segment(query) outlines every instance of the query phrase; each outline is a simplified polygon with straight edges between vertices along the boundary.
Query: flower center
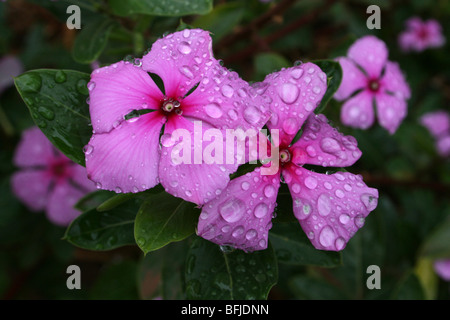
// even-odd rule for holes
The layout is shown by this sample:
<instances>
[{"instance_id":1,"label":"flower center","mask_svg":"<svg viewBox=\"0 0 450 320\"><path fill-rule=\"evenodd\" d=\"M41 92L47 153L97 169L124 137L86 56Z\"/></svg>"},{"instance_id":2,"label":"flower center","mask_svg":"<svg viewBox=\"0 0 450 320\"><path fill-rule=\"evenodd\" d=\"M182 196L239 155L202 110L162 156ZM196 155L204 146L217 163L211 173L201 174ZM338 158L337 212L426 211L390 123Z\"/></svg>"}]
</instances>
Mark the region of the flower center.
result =
<instances>
[{"instance_id":1,"label":"flower center","mask_svg":"<svg viewBox=\"0 0 450 320\"><path fill-rule=\"evenodd\" d=\"M63 178L67 176L68 176L68 165L67 161L63 160L58 160L51 164L50 169L53 176L57 178Z\"/></svg>"},{"instance_id":2,"label":"flower center","mask_svg":"<svg viewBox=\"0 0 450 320\"><path fill-rule=\"evenodd\" d=\"M181 105L179 101L172 98L167 98L169 99L164 100L161 105L161 108L165 113L170 114L174 112L176 114L181 115L182 113L182 111L180 107Z\"/></svg>"},{"instance_id":3,"label":"flower center","mask_svg":"<svg viewBox=\"0 0 450 320\"><path fill-rule=\"evenodd\" d=\"M279 159L280 157L280 162L283 164L289 162L291 159L291 155L289 151L290 150L285 149L281 151L280 150Z\"/></svg>"},{"instance_id":4,"label":"flower center","mask_svg":"<svg viewBox=\"0 0 450 320\"><path fill-rule=\"evenodd\" d=\"M380 87L380 83L379 83L378 79L372 79L368 81L368 87L370 91L375 93L379 91Z\"/></svg>"},{"instance_id":5,"label":"flower center","mask_svg":"<svg viewBox=\"0 0 450 320\"><path fill-rule=\"evenodd\" d=\"M420 29L417 34L419 38L423 40L427 39L428 35L428 30L424 27L420 28Z\"/></svg>"}]
</instances>

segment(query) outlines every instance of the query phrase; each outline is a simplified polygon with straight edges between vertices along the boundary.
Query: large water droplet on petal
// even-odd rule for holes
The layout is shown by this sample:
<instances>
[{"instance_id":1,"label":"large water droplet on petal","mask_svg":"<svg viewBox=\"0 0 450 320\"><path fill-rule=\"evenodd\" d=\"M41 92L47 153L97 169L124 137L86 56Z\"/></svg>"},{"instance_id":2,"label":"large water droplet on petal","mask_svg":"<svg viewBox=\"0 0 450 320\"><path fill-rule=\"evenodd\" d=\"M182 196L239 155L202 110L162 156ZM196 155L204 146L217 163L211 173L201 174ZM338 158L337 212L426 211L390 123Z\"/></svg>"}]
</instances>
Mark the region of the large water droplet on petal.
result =
<instances>
[{"instance_id":1,"label":"large water droplet on petal","mask_svg":"<svg viewBox=\"0 0 450 320\"><path fill-rule=\"evenodd\" d=\"M282 101L286 103L286 104L290 104L294 103L297 99L299 95L300 89L299 91L298 87L291 83L284 83L280 88L278 93Z\"/></svg>"},{"instance_id":2,"label":"large water droplet on petal","mask_svg":"<svg viewBox=\"0 0 450 320\"><path fill-rule=\"evenodd\" d=\"M335 232L333 230L330 226L325 226L321 231L319 235L319 243L323 246L327 248L334 244L336 236Z\"/></svg>"},{"instance_id":3,"label":"large water droplet on petal","mask_svg":"<svg viewBox=\"0 0 450 320\"><path fill-rule=\"evenodd\" d=\"M205 106L204 109L207 115L211 117L212 118L216 118L216 119L221 117L223 113L222 109L219 104L215 103L210 103Z\"/></svg>"},{"instance_id":4,"label":"large water droplet on petal","mask_svg":"<svg viewBox=\"0 0 450 320\"><path fill-rule=\"evenodd\" d=\"M340 251L340 250L344 249L344 248L346 244L346 243L345 239L341 237L338 237L335 242L335 244L336 250Z\"/></svg>"},{"instance_id":5,"label":"large water droplet on petal","mask_svg":"<svg viewBox=\"0 0 450 320\"><path fill-rule=\"evenodd\" d=\"M286 133L291 135L297 133L298 129L296 120L293 118L288 118L284 120L282 124L282 128Z\"/></svg>"},{"instance_id":6,"label":"large water droplet on petal","mask_svg":"<svg viewBox=\"0 0 450 320\"><path fill-rule=\"evenodd\" d=\"M248 106L244 111L243 115L245 120L249 123L252 124L257 124L259 121L261 117L261 113L256 107L252 106Z\"/></svg>"},{"instance_id":7,"label":"large water droplet on petal","mask_svg":"<svg viewBox=\"0 0 450 320\"><path fill-rule=\"evenodd\" d=\"M344 213L340 215L339 218L340 223L344 224L344 225L348 223L350 220L350 216L347 214Z\"/></svg>"},{"instance_id":8,"label":"large water droplet on petal","mask_svg":"<svg viewBox=\"0 0 450 320\"><path fill-rule=\"evenodd\" d=\"M363 227L365 223L365 217L362 215L357 215L356 217L355 215L354 221L355 225L359 228Z\"/></svg>"},{"instance_id":9,"label":"large water droplet on petal","mask_svg":"<svg viewBox=\"0 0 450 320\"><path fill-rule=\"evenodd\" d=\"M329 195L328 195L324 193L319 196L317 203L317 209L320 215L325 216L327 216L331 211L331 203Z\"/></svg>"},{"instance_id":10,"label":"large water droplet on petal","mask_svg":"<svg viewBox=\"0 0 450 320\"><path fill-rule=\"evenodd\" d=\"M378 199L370 194L362 194L360 198L367 210L370 211L374 210L377 206L378 202Z\"/></svg>"},{"instance_id":11,"label":"large water droplet on petal","mask_svg":"<svg viewBox=\"0 0 450 320\"><path fill-rule=\"evenodd\" d=\"M321 140L321 145L320 145L323 151L331 154L335 153L339 151L340 151L340 147L339 143L336 139L328 137L325 138Z\"/></svg>"},{"instance_id":12,"label":"large water droplet on petal","mask_svg":"<svg viewBox=\"0 0 450 320\"><path fill-rule=\"evenodd\" d=\"M260 218L264 217L268 213L269 209L266 203L260 203L255 207L254 212L255 217Z\"/></svg>"},{"instance_id":13,"label":"large water droplet on petal","mask_svg":"<svg viewBox=\"0 0 450 320\"><path fill-rule=\"evenodd\" d=\"M276 191L274 186L271 185L267 185L264 189L264 195L269 198L270 197L274 196Z\"/></svg>"},{"instance_id":14,"label":"large water droplet on petal","mask_svg":"<svg viewBox=\"0 0 450 320\"><path fill-rule=\"evenodd\" d=\"M308 176L304 181L304 183L307 188L311 189L311 190L316 188L318 181L317 183L317 179L311 176Z\"/></svg>"},{"instance_id":15,"label":"large water droplet on petal","mask_svg":"<svg viewBox=\"0 0 450 320\"><path fill-rule=\"evenodd\" d=\"M245 204L242 200L235 198L231 198L224 202L219 206L219 212L223 219L226 221L231 223L240 220L245 210Z\"/></svg>"},{"instance_id":16,"label":"large water droplet on petal","mask_svg":"<svg viewBox=\"0 0 450 320\"><path fill-rule=\"evenodd\" d=\"M290 73L291 75L294 79L298 79L302 76L303 72L303 69L298 67L297 68L293 68Z\"/></svg>"},{"instance_id":17,"label":"large water droplet on petal","mask_svg":"<svg viewBox=\"0 0 450 320\"><path fill-rule=\"evenodd\" d=\"M180 69L179 69L181 73L187 77L187 78L192 79L194 78L194 76L193 72L192 72L190 67L185 65L185 66L180 67Z\"/></svg>"},{"instance_id":18,"label":"large water droplet on petal","mask_svg":"<svg viewBox=\"0 0 450 320\"><path fill-rule=\"evenodd\" d=\"M230 98L232 97L234 93L234 89L229 85L226 84L222 86L221 91L222 95L228 98Z\"/></svg>"},{"instance_id":19,"label":"large water droplet on petal","mask_svg":"<svg viewBox=\"0 0 450 320\"><path fill-rule=\"evenodd\" d=\"M188 54L192 51L191 47L188 42L184 41L181 41L177 48L180 53L184 54Z\"/></svg>"}]
</instances>

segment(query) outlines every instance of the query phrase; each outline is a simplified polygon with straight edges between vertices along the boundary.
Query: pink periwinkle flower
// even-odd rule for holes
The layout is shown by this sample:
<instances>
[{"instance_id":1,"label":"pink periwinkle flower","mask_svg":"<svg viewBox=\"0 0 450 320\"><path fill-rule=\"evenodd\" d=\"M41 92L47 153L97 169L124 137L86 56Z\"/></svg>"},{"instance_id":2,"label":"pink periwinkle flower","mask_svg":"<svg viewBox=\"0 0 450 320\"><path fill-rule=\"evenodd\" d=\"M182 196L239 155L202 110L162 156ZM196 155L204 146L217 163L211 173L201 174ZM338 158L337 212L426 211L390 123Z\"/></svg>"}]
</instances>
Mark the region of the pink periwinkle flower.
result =
<instances>
[{"instance_id":1,"label":"pink periwinkle flower","mask_svg":"<svg viewBox=\"0 0 450 320\"><path fill-rule=\"evenodd\" d=\"M421 52L429 48L435 48L442 47L445 43L445 38L442 33L442 28L439 22L433 19L425 20L425 21L418 17L410 17L405 23L406 29L398 36L398 42L402 50L406 52L411 51Z\"/></svg>"},{"instance_id":2,"label":"pink periwinkle flower","mask_svg":"<svg viewBox=\"0 0 450 320\"><path fill-rule=\"evenodd\" d=\"M49 220L56 225L66 226L81 213L74 208L75 203L90 191L95 191L95 184L87 178L87 174L85 168L73 162L55 148L38 127L31 127L23 132L22 137L15 151L13 162L20 170L13 174L11 178L12 189L15 195L32 211L45 211Z\"/></svg>"},{"instance_id":3,"label":"pink periwinkle flower","mask_svg":"<svg viewBox=\"0 0 450 320\"><path fill-rule=\"evenodd\" d=\"M388 61L388 50L384 42L374 36L369 35L359 39L348 49L347 57L337 57L343 71L343 76L341 84L334 97L337 101L345 100L341 112L341 120L344 125L356 128L367 129L374 123L375 114L373 105L375 102L379 124L393 134L406 116L407 112L407 100L410 96L410 89L397 63Z\"/></svg>"},{"instance_id":4,"label":"pink periwinkle flower","mask_svg":"<svg viewBox=\"0 0 450 320\"><path fill-rule=\"evenodd\" d=\"M23 66L20 60L16 57L12 55L5 55L0 60L0 94L14 83L13 77L17 76L23 72Z\"/></svg>"},{"instance_id":5,"label":"pink periwinkle flower","mask_svg":"<svg viewBox=\"0 0 450 320\"><path fill-rule=\"evenodd\" d=\"M293 200L293 211L303 230L316 249L338 251L344 249L348 241L364 223L366 216L377 206L378 191L365 185L360 176L345 172L339 172L332 174L324 174L305 169L304 164L326 167L341 167L350 166L359 159L362 153L358 148L356 139L350 136L344 136L331 126L324 115L315 115L314 111L326 91L327 77L316 64L306 63L268 75L262 83L255 84L260 93L271 104L272 116L266 127L279 133L278 158L279 167L272 175L262 174L265 165L232 180L224 191L214 199L203 206L197 229L198 235L219 245L227 245L247 251L262 250L268 246L268 232L271 227L279 187L281 182L287 183ZM290 144L301 127L303 131L299 141Z\"/></svg>"},{"instance_id":6,"label":"pink periwinkle flower","mask_svg":"<svg viewBox=\"0 0 450 320\"><path fill-rule=\"evenodd\" d=\"M450 281L450 259L439 259L434 262L434 268L436 273L443 279L447 281Z\"/></svg>"},{"instance_id":7,"label":"pink periwinkle flower","mask_svg":"<svg viewBox=\"0 0 450 320\"><path fill-rule=\"evenodd\" d=\"M437 150L439 154L443 157L450 157L450 114L443 110L439 110L424 114L420 119L420 123L427 128L435 140Z\"/></svg>"},{"instance_id":8,"label":"pink periwinkle flower","mask_svg":"<svg viewBox=\"0 0 450 320\"><path fill-rule=\"evenodd\" d=\"M136 59L134 63L123 61L93 71L88 86L90 93L90 112L94 134L85 149L86 159L86 166L90 179L97 183L98 188L122 192L139 192L153 187L159 183L171 194L197 204L202 204L219 192L229 183L229 174L237 170L238 163L221 165L191 162L191 164L174 164L170 157L176 142L171 137L175 129L184 129L193 135L194 121L200 121L204 130L211 128L222 130L229 128L255 129L259 130L265 123L270 115L263 99L255 94L249 84L238 77L237 73L222 67L221 62L213 57L211 37L208 32L198 29L187 29L166 36L156 41L149 52L141 59ZM149 73L156 74L160 77L164 85L164 93L158 88Z\"/></svg>"}]
</instances>

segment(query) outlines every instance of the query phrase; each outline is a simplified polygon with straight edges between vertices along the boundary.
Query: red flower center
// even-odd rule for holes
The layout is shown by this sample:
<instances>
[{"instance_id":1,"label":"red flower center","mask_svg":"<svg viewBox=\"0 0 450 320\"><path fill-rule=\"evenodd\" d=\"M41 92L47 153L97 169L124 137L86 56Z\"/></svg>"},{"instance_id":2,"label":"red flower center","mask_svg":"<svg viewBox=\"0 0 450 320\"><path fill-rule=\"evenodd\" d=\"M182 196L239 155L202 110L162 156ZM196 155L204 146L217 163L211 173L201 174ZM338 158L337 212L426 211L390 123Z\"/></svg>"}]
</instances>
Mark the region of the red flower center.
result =
<instances>
[{"instance_id":1,"label":"red flower center","mask_svg":"<svg viewBox=\"0 0 450 320\"><path fill-rule=\"evenodd\" d=\"M173 98L167 98L161 102L161 109L165 115L175 114L180 115L182 114L181 103L177 100Z\"/></svg>"},{"instance_id":2,"label":"red flower center","mask_svg":"<svg viewBox=\"0 0 450 320\"><path fill-rule=\"evenodd\" d=\"M380 84L378 79L370 79L368 82L367 86L370 91L374 93L378 92L380 88Z\"/></svg>"}]
</instances>

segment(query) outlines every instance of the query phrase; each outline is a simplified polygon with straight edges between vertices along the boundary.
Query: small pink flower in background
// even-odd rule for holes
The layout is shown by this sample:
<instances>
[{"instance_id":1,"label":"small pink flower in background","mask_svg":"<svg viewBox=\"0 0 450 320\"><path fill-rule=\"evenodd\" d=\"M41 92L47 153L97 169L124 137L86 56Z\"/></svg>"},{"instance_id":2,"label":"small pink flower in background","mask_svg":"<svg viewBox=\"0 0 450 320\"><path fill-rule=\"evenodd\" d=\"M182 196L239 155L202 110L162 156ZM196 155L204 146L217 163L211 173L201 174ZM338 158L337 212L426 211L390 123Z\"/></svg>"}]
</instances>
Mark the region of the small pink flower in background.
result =
<instances>
[{"instance_id":1,"label":"small pink flower in background","mask_svg":"<svg viewBox=\"0 0 450 320\"><path fill-rule=\"evenodd\" d=\"M450 281L450 259L439 259L441 260L436 260L434 263L434 268L436 273L443 279L447 281Z\"/></svg>"},{"instance_id":2,"label":"small pink flower in background","mask_svg":"<svg viewBox=\"0 0 450 320\"><path fill-rule=\"evenodd\" d=\"M388 50L384 42L373 36L366 36L356 41L349 49L347 56L337 58L343 70L343 78L340 86L334 97L338 101L345 100L341 112L341 120L344 125L356 128L367 129L374 123L375 114L373 104L375 103L377 112L378 122L393 135L407 114L407 101L410 97L410 89L397 63L388 60Z\"/></svg>"},{"instance_id":3,"label":"small pink flower in background","mask_svg":"<svg viewBox=\"0 0 450 320\"><path fill-rule=\"evenodd\" d=\"M0 60L0 94L10 86L14 83L13 77L17 76L23 72L23 66L20 60L14 56L10 55L6 55L8 56L3 56Z\"/></svg>"},{"instance_id":4,"label":"small pink flower in background","mask_svg":"<svg viewBox=\"0 0 450 320\"><path fill-rule=\"evenodd\" d=\"M413 51L420 52L426 50L424 49L442 47L445 43L445 38L442 33L442 28L438 21L431 19L424 21L418 17L412 17L405 22L406 29L399 36L398 41L401 48L404 52Z\"/></svg>"},{"instance_id":5,"label":"small pink flower in background","mask_svg":"<svg viewBox=\"0 0 450 320\"><path fill-rule=\"evenodd\" d=\"M79 165L74 163L54 147L41 131L37 127L33 127L25 130L15 152L13 162L20 170L12 175L11 181L13 193L33 211L45 211L49 220L56 225L66 226L81 213L73 208L77 201L89 192L95 190L95 186L93 182L88 180L85 168Z\"/></svg>"},{"instance_id":6,"label":"small pink flower in background","mask_svg":"<svg viewBox=\"0 0 450 320\"><path fill-rule=\"evenodd\" d=\"M229 183L229 174L236 171L238 164L220 165L201 163L174 165L170 156L176 142L170 138L175 129L186 129L189 133L193 132L194 121L201 121L203 129L214 128L221 130L229 128L254 129L259 130L265 123L270 115L262 98L256 95L248 83L239 78L237 74L222 67L221 62L213 58L211 37L208 32L197 29L187 29L166 36L156 41L148 54L132 63L122 61L112 65L95 70L91 75L91 82L87 84L90 91L90 112L94 134L85 149L87 170L90 179L97 183L98 188L121 192L139 192L153 187L159 183L171 194L197 204L202 204L219 192ZM162 79L165 93L161 91L152 79L148 72L158 75ZM135 114L142 110L147 110L146 114ZM135 113L134 117L128 119L127 115Z\"/></svg>"},{"instance_id":7,"label":"small pink flower in background","mask_svg":"<svg viewBox=\"0 0 450 320\"><path fill-rule=\"evenodd\" d=\"M438 111L430 112L423 115L420 119L420 123L427 128L436 141L436 146L439 154L443 157L450 157L450 115L447 111L439 110Z\"/></svg>"},{"instance_id":8,"label":"small pink flower in background","mask_svg":"<svg viewBox=\"0 0 450 320\"><path fill-rule=\"evenodd\" d=\"M314 115L314 111L326 91L326 75L315 65L311 63L300 65L268 75L263 82L256 85L260 94L270 103L273 115L267 125L270 130L279 130L279 158L280 168L272 175L262 175L260 168L232 180L224 191L217 197L204 205L199 220L197 230L198 235L219 245L227 245L247 251L262 250L267 247L268 233L272 225L272 217L276 204L278 190L282 181L287 182L293 201L293 211L301 226L316 249L338 251L343 250L349 240L364 223L366 217L377 205L378 191L365 185L360 176L345 172L330 174L317 173L304 168L304 164L326 167L339 167L350 166L360 158L361 153L354 138L350 136L344 136L331 126L324 115ZM304 129L299 141L290 144L300 128Z\"/></svg>"}]
</instances>

